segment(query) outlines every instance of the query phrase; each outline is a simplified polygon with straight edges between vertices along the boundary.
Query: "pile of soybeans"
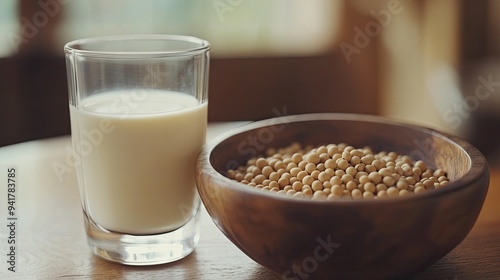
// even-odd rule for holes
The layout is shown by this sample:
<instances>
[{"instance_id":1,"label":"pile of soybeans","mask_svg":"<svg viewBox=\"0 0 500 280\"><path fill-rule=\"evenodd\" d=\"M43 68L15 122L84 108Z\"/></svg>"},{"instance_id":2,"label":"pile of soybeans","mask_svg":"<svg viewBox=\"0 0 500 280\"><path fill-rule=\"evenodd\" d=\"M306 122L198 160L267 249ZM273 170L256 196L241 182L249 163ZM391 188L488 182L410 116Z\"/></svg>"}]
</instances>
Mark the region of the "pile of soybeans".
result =
<instances>
[{"instance_id":1,"label":"pile of soybeans","mask_svg":"<svg viewBox=\"0 0 500 280\"><path fill-rule=\"evenodd\" d=\"M410 156L397 154L396 152L382 152L374 153L370 147L355 148L344 143L324 145L316 147L310 146L303 147L298 143L293 143L287 147L277 149L271 148L266 149L264 156L255 157L247 161L246 165L227 171L226 177L255 188L294 198L301 198L317 200L345 200L394 198L421 194L427 191L439 188L449 183L446 172L440 169L432 170L423 161L419 160L414 162Z\"/></svg>"}]
</instances>

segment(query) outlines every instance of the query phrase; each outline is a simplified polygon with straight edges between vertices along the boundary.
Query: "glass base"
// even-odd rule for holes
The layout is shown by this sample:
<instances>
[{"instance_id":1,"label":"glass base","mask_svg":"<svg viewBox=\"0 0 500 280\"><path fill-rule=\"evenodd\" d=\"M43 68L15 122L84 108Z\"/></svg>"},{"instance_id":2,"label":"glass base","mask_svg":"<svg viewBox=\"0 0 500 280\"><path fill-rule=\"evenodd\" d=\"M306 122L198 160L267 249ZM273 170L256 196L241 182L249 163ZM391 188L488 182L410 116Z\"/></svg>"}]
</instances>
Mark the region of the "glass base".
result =
<instances>
[{"instance_id":1,"label":"glass base","mask_svg":"<svg viewBox=\"0 0 500 280\"><path fill-rule=\"evenodd\" d=\"M106 230L96 225L85 213L84 218L87 235L87 239L92 252L97 256L108 261L128 265L141 266L163 264L175 261L183 258L191 253L195 248L199 240L199 232L200 206L198 206L192 218L182 227L176 230L166 233L150 235L134 235L112 232Z\"/></svg>"}]
</instances>

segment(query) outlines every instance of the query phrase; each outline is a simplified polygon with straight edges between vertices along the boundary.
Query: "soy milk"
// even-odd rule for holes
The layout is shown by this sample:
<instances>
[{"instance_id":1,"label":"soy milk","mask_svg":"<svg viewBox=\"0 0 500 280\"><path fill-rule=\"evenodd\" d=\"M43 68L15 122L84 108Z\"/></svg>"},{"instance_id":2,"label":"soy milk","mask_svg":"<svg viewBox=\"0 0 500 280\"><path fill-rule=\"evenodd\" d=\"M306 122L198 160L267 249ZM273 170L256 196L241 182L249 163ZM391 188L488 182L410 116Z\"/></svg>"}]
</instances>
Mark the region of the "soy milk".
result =
<instances>
[{"instance_id":1,"label":"soy milk","mask_svg":"<svg viewBox=\"0 0 500 280\"><path fill-rule=\"evenodd\" d=\"M134 234L149 234L167 232L179 228L191 218L191 210L199 204L194 181L194 165L196 157L204 143L207 119L207 103L199 104L198 100L190 95L173 92L154 90L143 90L139 91L117 91L99 94L83 99L77 107L70 106L72 134L75 149L81 156L77 165L80 185L84 190L82 199L86 214L99 225L111 231Z\"/></svg>"}]
</instances>

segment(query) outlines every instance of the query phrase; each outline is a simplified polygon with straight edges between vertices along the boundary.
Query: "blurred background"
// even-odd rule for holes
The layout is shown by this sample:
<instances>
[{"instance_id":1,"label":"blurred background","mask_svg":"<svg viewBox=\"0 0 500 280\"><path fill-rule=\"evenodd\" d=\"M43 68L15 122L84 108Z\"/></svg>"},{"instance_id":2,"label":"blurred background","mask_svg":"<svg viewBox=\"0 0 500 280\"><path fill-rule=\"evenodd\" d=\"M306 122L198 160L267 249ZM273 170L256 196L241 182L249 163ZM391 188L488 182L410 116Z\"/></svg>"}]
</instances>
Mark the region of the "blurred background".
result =
<instances>
[{"instance_id":1,"label":"blurred background","mask_svg":"<svg viewBox=\"0 0 500 280\"><path fill-rule=\"evenodd\" d=\"M63 48L66 42L80 38L113 34L152 33L188 34L206 39L212 44L209 95L209 121L256 120L290 114L317 112L348 112L381 115L446 131L467 138L493 161L500 157L500 1L494 0L269 0L143 0L86 0L1 0L0 5L0 146L70 133L65 62Z\"/></svg>"}]
</instances>

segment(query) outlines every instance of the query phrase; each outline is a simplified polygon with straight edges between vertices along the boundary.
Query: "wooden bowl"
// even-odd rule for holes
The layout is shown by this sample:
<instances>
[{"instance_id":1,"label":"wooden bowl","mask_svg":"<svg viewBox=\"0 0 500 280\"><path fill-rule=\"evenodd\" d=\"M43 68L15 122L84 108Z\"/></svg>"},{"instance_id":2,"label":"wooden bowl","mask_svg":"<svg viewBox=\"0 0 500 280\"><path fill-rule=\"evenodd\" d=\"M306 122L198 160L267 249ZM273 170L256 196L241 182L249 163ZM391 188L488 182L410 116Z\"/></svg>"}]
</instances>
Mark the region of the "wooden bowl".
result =
<instances>
[{"instance_id":1,"label":"wooden bowl","mask_svg":"<svg viewBox=\"0 0 500 280\"><path fill-rule=\"evenodd\" d=\"M489 170L486 159L476 148L456 137L418 126L398 123L385 118L361 115L328 113L280 117L256 122L237 128L207 145L199 155L196 166L196 181L201 198L215 224L231 241L253 260L285 279L385 279L391 277L406 276L421 272L447 254L463 240L472 228L480 212L487 192L489 180ZM371 146L374 151L391 151L412 156L414 160L421 159L431 167L445 169L452 182L442 188L419 195L383 200L327 201L299 200L256 189L229 179L224 176L226 170L236 167L268 147L284 147L295 141L315 145L344 142L355 147Z\"/></svg>"}]
</instances>

